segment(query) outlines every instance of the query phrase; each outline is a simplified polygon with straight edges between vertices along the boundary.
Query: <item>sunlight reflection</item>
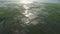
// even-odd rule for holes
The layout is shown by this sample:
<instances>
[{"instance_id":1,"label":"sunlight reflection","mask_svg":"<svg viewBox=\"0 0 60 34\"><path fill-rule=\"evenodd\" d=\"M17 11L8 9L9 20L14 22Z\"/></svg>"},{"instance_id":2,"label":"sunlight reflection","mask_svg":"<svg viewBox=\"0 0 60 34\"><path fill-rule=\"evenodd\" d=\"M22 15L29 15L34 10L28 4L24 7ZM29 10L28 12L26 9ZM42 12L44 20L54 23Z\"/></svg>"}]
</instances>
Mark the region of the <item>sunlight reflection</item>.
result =
<instances>
[{"instance_id":1,"label":"sunlight reflection","mask_svg":"<svg viewBox=\"0 0 60 34\"><path fill-rule=\"evenodd\" d=\"M26 4L31 3L33 2L29 0L20 0L20 3Z\"/></svg>"},{"instance_id":2,"label":"sunlight reflection","mask_svg":"<svg viewBox=\"0 0 60 34\"><path fill-rule=\"evenodd\" d=\"M22 0L19 2L22 3L24 8L25 8L25 10L23 14L27 17L29 17L27 19L24 20L24 19L23 19L25 22L26 24L30 22L30 20L31 20L37 17L35 14L34 14L29 10L30 9L30 7L26 5L29 5L30 3L33 3L34 1L37 1L37 0ZM28 20L27 20L28 19ZM25 20L26 20L26 21Z\"/></svg>"}]
</instances>

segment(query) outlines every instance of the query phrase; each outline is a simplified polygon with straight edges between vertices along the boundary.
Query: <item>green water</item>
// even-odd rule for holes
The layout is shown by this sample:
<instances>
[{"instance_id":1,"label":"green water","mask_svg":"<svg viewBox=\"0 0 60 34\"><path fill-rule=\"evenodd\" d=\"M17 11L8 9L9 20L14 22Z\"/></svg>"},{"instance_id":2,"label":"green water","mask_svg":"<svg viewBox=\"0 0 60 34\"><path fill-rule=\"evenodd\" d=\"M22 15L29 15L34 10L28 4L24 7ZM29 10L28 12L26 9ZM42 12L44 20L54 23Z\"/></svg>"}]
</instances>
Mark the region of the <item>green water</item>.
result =
<instances>
[{"instance_id":1,"label":"green water","mask_svg":"<svg viewBox=\"0 0 60 34\"><path fill-rule=\"evenodd\" d=\"M37 3L33 2L35 3L27 4L27 5L18 3L3 3L1 4L0 2L0 34L60 34L60 4L58 3L39 3L35 2ZM26 14L22 14L26 11L27 11ZM27 6L29 9L26 9ZM26 6L24 9L24 5ZM27 22L29 23L26 23Z\"/></svg>"}]
</instances>

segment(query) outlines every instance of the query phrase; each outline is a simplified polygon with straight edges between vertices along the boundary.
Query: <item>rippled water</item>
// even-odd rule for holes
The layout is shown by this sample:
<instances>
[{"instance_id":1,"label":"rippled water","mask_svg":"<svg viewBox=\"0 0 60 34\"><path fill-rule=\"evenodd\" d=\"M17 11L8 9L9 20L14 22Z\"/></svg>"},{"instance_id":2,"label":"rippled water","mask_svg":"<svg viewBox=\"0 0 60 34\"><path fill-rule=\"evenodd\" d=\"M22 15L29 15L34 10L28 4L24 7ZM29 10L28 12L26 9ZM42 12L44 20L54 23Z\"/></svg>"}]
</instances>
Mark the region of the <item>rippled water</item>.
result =
<instances>
[{"instance_id":1,"label":"rippled water","mask_svg":"<svg viewBox=\"0 0 60 34\"><path fill-rule=\"evenodd\" d=\"M29 17L27 18L25 23L28 23L32 20L38 17L39 14L45 15L49 13L47 13L42 11L42 9L46 9L44 8L45 6L46 5L41 3L59 3L59 1L57 0L7 0L3 1L5 0L0 0L1 1L7 3L15 3L19 4L17 3L23 4L23 6L25 10L23 13L26 17ZM39 22L36 20L31 22L34 24L37 24Z\"/></svg>"},{"instance_id":2,"label":"rippled water","mask_svg":"<svg viewBox=\"0 0 60 34\"><path fill-rule=\"evenodd\" d=\"M2 9L10 9L8 11L11 11L13 9L15 10L15 9L19 9L17 11L21 12L19 13L19 15L17 16L17 18L14 17L14 23L18 25L15 27L14 25L13 28L14 28L14 32L17 32L17 33L19 32L19 33L21 32L21 33L24 33L25 34L24 32L24 30L26 30L26 28L25 29L26 25L32 24L31 25L35 25L35 26L32 26L32 28L28 26L28 29L29 29L28 31L30 30L30 28L33 29L30 32L34 32L35 33L35 31L36 31L36 34L39 32L39 33L41 33L40 30L42 31L42 34L43 32L49 32L50 33L50 31L49 30L52 30L51 34L54 31L55 31L54 29L57 29L58 30L57 28L59 28L60 29L59 27L60 26L58 22L60 22L59 20L60 20L59 18L59 15L60 13L58 13L60 11L59 9L60 5L58 6L55 4L56 6L53 5L53 4L52 5L51 8L48 6L48 8L47 9L45 8L46 7L46 3L59 3L59 1L58 0L0 0L0 7L5 7L5 8L0 8L2 10ZM4 25L6 25L7 28L7 25L6 25L8 23L8 25L10 25L10 21L9 20L6 20L7 23L6 24L3 24L4 27L3 29L6 27ZM10 19L11 17L10 16L12 15L13 16L13 13L12 12L9 12L8 18L6 17L8 19L9 18ZM4 13L2 11L1 12L0 14ZM50 15L50 13L47 12L51 12L51 15ZM15 30L16 27L18 28ZM20 15L20 13L23 13ZM3 17L4 17L4 14L3 14ZM8 26L10 30L10 27ZM14 13L15 14L18 12ZM4 19L3 22L5 21ZM45 11L44 9L46 9ZM12 14L10 15L10 13ZM18 21L16 22L16 20ZM38 25L36 25L37 23ZM37 29L35 30L35 28ZM9 24L8 21L9 21ZM1 30L2 28L0 30L3 31ZM52 28L52 29L49 29ZM16 4L18 4L16 5ZM20 6L20 5L22 5ZM16 8L14 9L14 8ZM48 11L46 12L46 11ZM49 16L47 17L47 16ZM20 25L22 25L20 26ZM21 27L21 26L23 26ZM35 26L37 26L35 27ZM55 26L57 26L55 27ZM2 1L2 2L1 2ZM7 6L6 6L7 5ZM54 6L54 7L53 7ZM57 7L56 6L57 6ZM11 7L11 8L10 8ZM50 10L51 10L51 11ZM55 14L56 13L56 14ZM55 15L54 14L55 14ZM57 15L56 15L57 14ZM51 16L51 17L50 17ZM10 17L10 18L9 17ZM21 20L20 20L21 19ZM12 21L13 22L13 21ZM16 23L15 22L16 22ZM57 22L57 23L56 22ZM18 24L17 23L18 23ZM42 25L41 24L42 24ZM40 25L41 25L41 26ZM18 26L18 27L17 27ZM5 29L6 30L6 29ZM21 29L21 30L20 29ZM20 30L20 31L19 30ZM37 31L36 30L37 30ZM48 31L47 30L48 30ZM57 32L58 32L58 31ZM54 32L55 33L55 32ZM4 34L5 34L5 33Z\"/></svg>"},{"instance_id":3,"label":"rippled water","mask_svg":"<svg viewBox=\"0 0 60 34\"><path fill-rule=\"evenodd\" d=\"M37 24L38 22L37 20L32 21L34 19L37 18L39 14L41 14L45 12L42 12L42 9L44 9L44 4L37 3L37 4L36 3L34 4L33 2L32 4L26 4L26 5L23 5L23 7L26 9L25 12L23 13L26 17L28 17L28 19L26 23L30 23L30 20L32 24ZM38 5L37 5L38 4Z\"/></svg>"},{"instance_id":4,"label":"rippled water","mask_svg":"<svg viewBox=\"0 0 60 34\"><path fill-rule=\"evenodd\" d=\"M27 17L29 18L27 18L25 23L29 23L36 24L39 22L36 20L40 20L38 19L34 20L36 17L37 19L39 14L45 15L48 15L48 13L41 10L46 8L44 8L45 6L46 5L41 3L58 3L58 0L34 0L36 1L32 0L27 1L29 0L22 0L21 3L25 5L22 6L26 9L24 13L23 14Z\"/></svg>"}]
</instances>

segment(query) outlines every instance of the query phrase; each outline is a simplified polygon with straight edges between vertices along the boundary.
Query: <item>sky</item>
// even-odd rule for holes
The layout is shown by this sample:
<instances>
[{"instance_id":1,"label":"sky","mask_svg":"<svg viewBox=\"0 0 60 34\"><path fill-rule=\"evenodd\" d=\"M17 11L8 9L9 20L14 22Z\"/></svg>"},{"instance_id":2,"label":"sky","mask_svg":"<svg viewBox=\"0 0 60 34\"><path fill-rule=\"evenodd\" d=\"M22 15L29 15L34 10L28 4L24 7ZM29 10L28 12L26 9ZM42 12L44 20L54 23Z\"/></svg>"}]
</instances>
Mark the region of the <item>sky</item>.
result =
<instances>
[{"instance_id":1,"label":"sky","mask_svg":"<svg viewBox=\"0 0 60 34\"><path fill-rule=\"evenodd\" d=\"M36 1L37 2L42 2L53 3L60 2L57 0L0 0L1 1L16 1L27 2L32 2Z\"/></svg>"},{"instance_id":2,"label":"sky","mask_svg":"<svg viewBox=\"0 0 60 34\"><path fill-rule=\"evenodd\" d=\"M58 0L42 0L42 2L51 3L58 3Z\"/></svg>"},{"instance_id":3,"label":"sky","mask_svg":"<svg viewBox=\"0 0 60 34\"><path fill-rule=\"evenodd\" d=\"M34 1L45 2L57 2L59 0L0 0L1 1Z\"/></svg>"}]
</instances>

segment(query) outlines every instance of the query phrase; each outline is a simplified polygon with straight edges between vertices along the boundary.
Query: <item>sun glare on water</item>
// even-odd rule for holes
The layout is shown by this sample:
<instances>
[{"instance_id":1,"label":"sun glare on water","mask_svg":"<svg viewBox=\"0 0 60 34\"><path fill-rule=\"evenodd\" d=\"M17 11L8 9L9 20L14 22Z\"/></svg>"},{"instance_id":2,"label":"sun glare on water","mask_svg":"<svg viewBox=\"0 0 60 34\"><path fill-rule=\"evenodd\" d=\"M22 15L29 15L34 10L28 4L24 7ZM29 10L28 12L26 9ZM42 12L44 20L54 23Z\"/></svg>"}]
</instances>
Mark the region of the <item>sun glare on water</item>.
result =
<instances>
[{"instance_id":1,"label":"sun glare on water","mask_svg":"<svg viewBox=\"0 0 60 34\"><path fill-rule=\"evenodd\" d=\"M29 4L34 2L36 0L20 0L20 3L22 3L24 8L26 9L23 13L27 18L28 16L28 20L27 19L25 23L29 23L30 21L29 20L33 19L34 18L34 14L32 13L28 10L30 7L26 5L30 5Z\"/></svg>"},{"instance_id":2,"label":"sun glare on water","mask_svg":"<svg viewBox=\"0 0 60 34\"><path fill-rule=\"evenodd\" d=\"M32 3L32 1L28 0L20 0L20 3L25 4Z\"/></svg>"}]
</instances>

